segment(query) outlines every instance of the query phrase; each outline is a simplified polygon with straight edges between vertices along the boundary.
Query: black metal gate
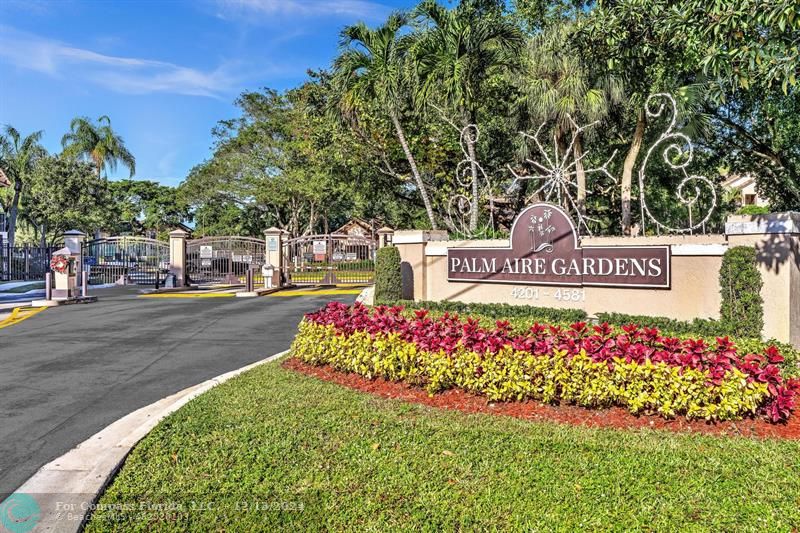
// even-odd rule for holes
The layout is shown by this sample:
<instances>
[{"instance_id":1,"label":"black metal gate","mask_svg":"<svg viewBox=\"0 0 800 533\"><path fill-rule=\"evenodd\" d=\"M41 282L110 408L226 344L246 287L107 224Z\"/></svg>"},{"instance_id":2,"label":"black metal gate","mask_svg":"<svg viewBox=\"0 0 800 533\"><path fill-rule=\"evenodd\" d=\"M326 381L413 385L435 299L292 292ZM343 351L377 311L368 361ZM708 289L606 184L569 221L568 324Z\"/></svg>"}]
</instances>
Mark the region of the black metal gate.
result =
<instances>
[{"instance_id":1,"label":"black metal gate","mask_svg":"<svg viewBox=\"0 0 800 533\"><path fill-rule=\"evenodd\" d=\"M0 239L0 281L39 281L44 280L46 272L50 270L49 265L53 253L63 246L46 247L24 246L17 246L13 247Z\"/></svg>"},{"instance_id":2,"label":"black metal gate","mask_svg":"<svg viewBox=\"0 0 800 533\"><path fill-rule=\"evenodd\" d=\"M84 267L89 273L89 283L94 285L101 284L112 284L123 280L127 283L145 285L154 285L157 279L161 284L169 271L169 245L165 242L142 237L124 236L97 239L86 242L83 246L83 255Z\"/></svg>"},{"instance_id":3,"label":"black metal gate","mask_svg":"<svg viewBox=\"0 0 800 533\"><path fill-rule=\"evenodd\" d=\"M191 283L206 283L245 284L247 270L252 270L254 282L258 285L263 285L262 267L265 263L266 245L264 240L250 237L228 236L216 236L192 240L187 243L187 274Z\"/></svg>"},{"instance_id":4,"label":"black metal gate","mask_svg":"<svg viewBox=\"0 0 800 533\"><path fill-rule=\"evenodd\" d=\"M287 282L298 285L362 285L374 283L376 242L368 238L357 236L330 234L306 236L288 240L284 245L284 273Z\"/></svg>"}]
</instances>

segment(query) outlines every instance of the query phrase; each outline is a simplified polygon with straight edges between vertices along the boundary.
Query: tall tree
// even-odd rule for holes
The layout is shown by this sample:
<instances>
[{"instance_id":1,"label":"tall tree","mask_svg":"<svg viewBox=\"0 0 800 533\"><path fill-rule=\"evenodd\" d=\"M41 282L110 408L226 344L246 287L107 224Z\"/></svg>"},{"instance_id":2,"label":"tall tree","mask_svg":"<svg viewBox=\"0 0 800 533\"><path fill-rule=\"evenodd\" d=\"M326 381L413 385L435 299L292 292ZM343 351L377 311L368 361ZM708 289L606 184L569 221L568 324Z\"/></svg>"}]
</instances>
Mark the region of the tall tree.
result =
<instances>
[{"instance_id":1,"label":"tall tree","mask_svg":"<svg viewBox=\"0 0 800 533\"><path fill-rule=\"evenodd\" d=\"M408 22L406 15L393 13L384 25L374 30L369 29L363 22L350 26L342 31L341 38L343 50L334 63L334 82L340 93L339 106L344 115L356 118L358 110L371 103L377 105L390 119L411 171L417 189L421 197L432 228L437 229L436 217L427 190L400 119L401 109L407 101L407 86L404 82L404 65L407 41L400 36L400 31Z\"/></svg>"},{"instance_id":2,"label":"tall tree","mask_svg":"<svg viewBox=\"0 0 800 533\"><path fill-rule=\"evenodd\" d=\"M628 148L624 161L620 185L621 199L621 229L624 234L629 234L632 226L632 185L634 169L640 153L645 136L647 121L644 104L649 94L656 92L669 91L693 81L695 72L691 55L684 45L671 41L671 36L665 35L661 28L669 10L671 0L599 0L598 5L581 24L581 31L578 36L581 48L597 60L604 62L608 72L624 82L626 99L621 115L622 127L629 129Z\"/></svg>"},{"instance_id":3,"label":"tall tree","mask_svg":"<svg viewBox=\"0 0 800 533\"><path fill-rule=\"evenodd\" d=\"M65 155L93 161L98 177L105 170L115 171L120 163L129 170L130 178L135 174L135 158L125 145L123 138L112 129L110 118L104 115L99 117L96 123L85 117L75 117L70 124L70 132L64 135L61 142Z\"/></svg>"},{"instance_id":4,"label":"tall tree","mask_svg":"<svg viewBox=\"0 0 800 533\"><path fill-rule=\"evenodd\" d=\"M113 212L108 193L108 183L95 175L93 165L70 158L47 156L38 161L26 184L26 193L22 201L24 218L37 228L41 246L45 246L69 229L81 229L87 232L102 225L109 212Z\"/></svg>"},{"instance_id":5,"label":"tall tree","mask_svg":"<svg viewBox=\"0 0 800 533\"><path fill-rule=\"evenodd\" d=\"M46 151L40 143L43 132L37 131L24 137L13 126L7 125L0 137L0 167L13 185L13 193L2 202L3 211L8 214L6 230L8 234L8 241L12 247L15 241L17 224L19 216L20 204L27 179L33 171L39 159L46 155Z\"/></svg>"},{"instance_id":6,"label":"tall tree","mask_svg":"<svg viewBox=\"0 0 800 533\"><path fill-rule=\"evenodd\" d=\"M424 0L415 11L423 26L414 43L412 61L418 82L417 99L423 104L437 102L444 104L448 110L456 113L463 126L477 124L486 82L492 75L505 73L516 64L524 39L519 28L503 16L499 2L463 0L452 11L432 0ZM471 163L472 184L469 228L472 232L477 228L479 205L479 175L476 150L476 137L469 133L465 138Z\"/></svg>"},{"instance_id":7,"label":"tall tree","mask_svg":"<svg viewBox=\"0 0 800 533\"><path fill-rule=\"evenodd\" d=\"M593 73L591 68L583 59L579 51L571 45L570 40L574 25L567 22L553 26L543 33L531 38L526 49L523 66L518 78L518 83L521 87L522 103L531 119L538 122L553 121L555 125L555 134L560 148L572 146L577 182L576 206L565 206L585 214L586 192L586 175L584 169L584 134L578 130L578 125L603 120L607 117L612 106L620 103L624 97L622 84L612 76L604 73ZM569 140L574 134L574 142L570 144Z\"/></svg>"}]
</instances>

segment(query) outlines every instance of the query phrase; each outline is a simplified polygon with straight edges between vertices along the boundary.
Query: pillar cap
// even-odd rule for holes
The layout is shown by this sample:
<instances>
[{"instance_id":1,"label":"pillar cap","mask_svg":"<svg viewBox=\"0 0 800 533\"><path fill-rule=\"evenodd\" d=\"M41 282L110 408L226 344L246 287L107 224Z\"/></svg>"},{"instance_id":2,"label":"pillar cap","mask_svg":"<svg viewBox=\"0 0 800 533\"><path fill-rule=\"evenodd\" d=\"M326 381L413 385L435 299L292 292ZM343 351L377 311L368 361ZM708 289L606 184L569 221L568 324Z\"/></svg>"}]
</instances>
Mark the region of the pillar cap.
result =
<instances>
[{"instance_id":1,"label":"pillar cap","mask_svg":"<svg viewBox=\"0 0 800 533\"><path fill-rule=\"evenodd\" d=\"M85 237L86 235L85 233L80 231L81 230L74 229L73 230L69 230L64 232L63 235L65 236L76 237L81 236Z\"/></svg>"},{"instance_id":2,"label":"pillar cap","mask_svg":"<svg viewBox=\"0 0 800 533\"><path fill-rule=\"evenodd\" d=\"M279 235L283 233L283 230L273 226L265 230L264 229L264 234L267 235Z\"/></svg>"},{"instance_id":3,"label":"pillar cap","mask_svg":"<svg viewBox=\"0 0 800 533\"><path fill-rule=\"evenodd\" d=\"M184 238L190 234L186 231L182 229L178 228L170 232L169 235L170 237L183 238Z\"/></svg>"},{"instance_id":4,"label":"pillar cap","mask_svg":"<svg viewBox=\"0 0 800 533\"><path fill-rule=\"evenodd\" d=\"M387 226L384 226L376 231L377 232L375 233L382 234L394 233L394 229Z\"/></svg>"}]
</instances>

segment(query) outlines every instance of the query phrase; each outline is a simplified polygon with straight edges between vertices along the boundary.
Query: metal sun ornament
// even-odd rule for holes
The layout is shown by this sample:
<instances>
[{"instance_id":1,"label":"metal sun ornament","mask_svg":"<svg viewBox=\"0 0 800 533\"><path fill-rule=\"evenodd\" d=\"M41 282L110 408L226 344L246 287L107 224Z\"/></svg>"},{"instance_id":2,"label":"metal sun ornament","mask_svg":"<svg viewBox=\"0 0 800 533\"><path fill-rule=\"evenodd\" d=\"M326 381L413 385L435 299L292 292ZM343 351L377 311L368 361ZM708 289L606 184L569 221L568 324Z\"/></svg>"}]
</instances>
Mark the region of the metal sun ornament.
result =
<instances>
[{"instance_id":1,"label":"metal sun ornament","mask_svg":"<svg viewBox=\"0 0 800 533\"><path fill-rule=\"evenodd\" d=\"M715 187L711 180L704 176L688 174L686 168L691 162L693 158L693 146L689 137L682 133L674 131L678 115L676 102L672 95L667 93L658 93L649 96L645 103L645 110L648 118L656 118L661 116L668 102L671 106L672 113L668 127L659 137L646 153L638 174L642 233L647 219L655 223L657 229L680 233L690 232L701 227L705 228L705 224L709 220L717 205L717 196ZM688 227L673 227L663 223L654 216L647 205L645 194L645 170L652 154L660 144L671 140L675 141L665 147L662 153L663 160L672 170L679 170L685 175L678 185L676 192L679 202L688 207ZM693 223L693 208L700 198L701 192L697 182L701 182L707 186L711 193L711 204L704 216L697 223ZM693 185L693 195L687 196L683 193L688 185ZM651 106L652 102L660 98L667 102L662 101L655 110Z\"/></svg>"},{"instance_id":2,"label":"metal sun ornament","mask_svg":"<svg viewBox=\"0 0 800 533\"><path fill-rule=\"evenodd\" d=\"M539 141L539 136L547 123L542 123L533 135L523 132L519 132L525 139L533 141L544 159L544 163L526 157L526 162L535 167L539 174L519 175L509 165L508 168L515 178L507 190L512 191L519 187L520 181L533 180L538 180L539 187L526 198L526 205L541 194L546 202L552 202L562 206L573 213L578 223L578 227L583 229L590 235L592 234L587 222L600 222L588 216L579 209L577 199L578 186L577 182L578 170L578 164L588 155L589 151L585 151L576 159L574 155L574 146L577 139L585 130L598 124L599 120L584 126L578 126L576 122L568 115L569 120L572 125L572 138L562 158L556 137L554 133L552 159ZM616 179L608 170L608 166L617 154L616 149L606 162L600 167L585 169L584 173L587 177L591 174L603 174L609 178L616 184Z\"/></svg>"},{"instance_id":3,"label":"metal sun ornament","mask_svg":"<svg viewBox=\"0 0 800 533\"><path fill-rule=\"evenodd\" d=\"M469 124L460 130L460 145L464 158L456 165L456 183L458 187L469 192L457 192L449 198L447 205L448 226L461 235L471 238L487 236L494 227L494 216L495 208L492 182L478 161L472 158L469 153L469 144L476 145L480 137L480 130L476 124ZM479 225L472 230L470 220L473 203L479 203L482 196L488 199L488 216L485 223ZM478 174L478 197L474 198L472 168L474 164Z\"/></svg>"}]
</instances>

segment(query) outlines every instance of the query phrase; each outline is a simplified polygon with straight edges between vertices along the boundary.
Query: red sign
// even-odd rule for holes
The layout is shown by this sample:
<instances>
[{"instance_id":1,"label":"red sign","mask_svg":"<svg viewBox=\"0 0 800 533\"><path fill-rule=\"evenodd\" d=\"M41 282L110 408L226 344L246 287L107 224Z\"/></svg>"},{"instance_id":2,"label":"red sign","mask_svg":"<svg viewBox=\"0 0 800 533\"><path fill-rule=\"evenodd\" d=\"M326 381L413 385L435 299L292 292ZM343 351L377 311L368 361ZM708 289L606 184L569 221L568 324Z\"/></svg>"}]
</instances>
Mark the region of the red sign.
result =
<instances>
[{"instance_id":1,"label":"red sign","mask_svg":"<svg viewBox=\"0 0 800 533\"><path fill-rule=\"evenodd\" d=\"M670 288L670 246L580 246L577 231L571 219L559 206L540 202L524 209L516 219L511 229L510 246L506 248L448 248L448 280L453 281L500 283L659 288Z\"/></svg>"}]
</instances>

